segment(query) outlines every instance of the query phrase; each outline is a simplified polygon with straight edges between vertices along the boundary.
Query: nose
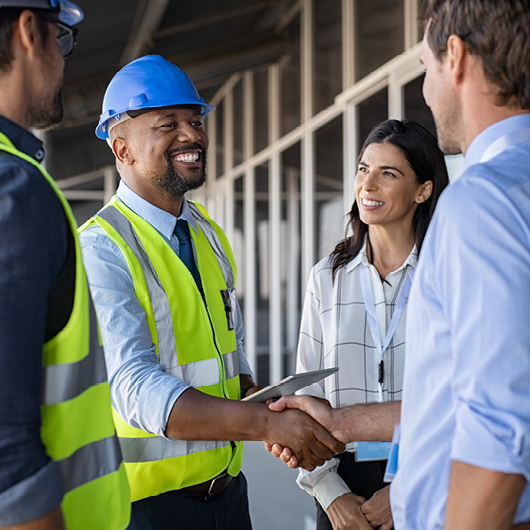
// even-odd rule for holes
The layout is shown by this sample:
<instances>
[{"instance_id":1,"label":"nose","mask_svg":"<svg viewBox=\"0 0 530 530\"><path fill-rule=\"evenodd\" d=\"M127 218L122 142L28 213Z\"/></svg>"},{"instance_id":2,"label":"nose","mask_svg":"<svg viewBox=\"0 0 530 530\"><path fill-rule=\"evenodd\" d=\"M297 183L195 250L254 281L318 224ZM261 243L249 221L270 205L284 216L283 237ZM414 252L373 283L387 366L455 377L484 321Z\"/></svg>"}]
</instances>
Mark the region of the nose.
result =
<instances>
[{"instance_id":1,"label":"nose","mask_svg":"<svg viewBox=\"0 0 530 530\"><path fill-rule=\"evenodd\" d=\"M199 141L201 137L200 132L194 127L191 124L188 123L179 125L178 136L178 141L182 143L193 143Z\"/></svg>"},{"instance_id":2,"label":"nose","mask_svg":"<svg viewBox=\"0 0 530 530\"><path fill-rule=\"evenodd\" d=\"M378 188L378 181L377 177L374 172L369 172L371 173L366 174L364 179L362 183L362 186L365 191L372 191Z\"/></svg>"}]
</instances>

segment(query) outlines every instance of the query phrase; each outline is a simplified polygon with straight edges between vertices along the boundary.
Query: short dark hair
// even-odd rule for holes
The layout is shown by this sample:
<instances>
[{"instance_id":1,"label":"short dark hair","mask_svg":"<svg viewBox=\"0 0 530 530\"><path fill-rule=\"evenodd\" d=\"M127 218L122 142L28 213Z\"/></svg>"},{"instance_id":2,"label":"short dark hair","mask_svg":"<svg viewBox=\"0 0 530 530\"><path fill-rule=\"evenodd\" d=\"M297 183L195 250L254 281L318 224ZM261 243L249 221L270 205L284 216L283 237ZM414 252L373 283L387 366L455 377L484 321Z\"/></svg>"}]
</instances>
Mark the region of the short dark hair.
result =
<instances>
[{"instance_id":1,"label":"short dark hair","mask_svg":"<svg viewBox=\"0 0 530 530\"><path fill-rule=\"evenodd\" d=\"M11 68L13 59L12 39L13 37L13 24L20 16L20 15L26 8L1 7L0 10L0 74L9 72ZM42 45L46 46L49 33L49 28L45 19L39 16L36 17ZM32 9L33 12L40 15L40 10Z\"/></svg>"},{"instance_id":2,"label":"short dark hair","mask_svg":"<svg viewBox=\"0 0 530 530\"><path fill-rule=\"evenodd\" d=\"M416 246L419 254L429 224L441 193L449 183L448 175L444 157L438 146L436 138L426 129L416 121L398 120L391 119L382 122L374 127L363 144L358 159L360 161L367 147L372 144L391 144L402 152L414 172L418 183L422 184L428 181L432 181L433 185L432 193L428 199L418 205L413 218L413 228ZM340 267L344 266L357 256L363 245L368 229L368 225L361 221L357 202L355 200L349 213L349 221L345 238L338 244L330 256L331 261L333 278Z\"/></svg>"},{"instance_id":3,"label":"short dark hair","mask_svg":"<svg viewBox=\"0 0 530 530\"><path fill-rule=\"evenodd\" d=\"M430 22L427 36L427 40L437 59L441 60L447 50L447 40L452 35L457 35L464 41L471 53L481 59L487 80L497 89L497 105L530 109L530 40L527 35L530 24L530 0L427 0L422 18Z\"/></svg>"}]
</instances>

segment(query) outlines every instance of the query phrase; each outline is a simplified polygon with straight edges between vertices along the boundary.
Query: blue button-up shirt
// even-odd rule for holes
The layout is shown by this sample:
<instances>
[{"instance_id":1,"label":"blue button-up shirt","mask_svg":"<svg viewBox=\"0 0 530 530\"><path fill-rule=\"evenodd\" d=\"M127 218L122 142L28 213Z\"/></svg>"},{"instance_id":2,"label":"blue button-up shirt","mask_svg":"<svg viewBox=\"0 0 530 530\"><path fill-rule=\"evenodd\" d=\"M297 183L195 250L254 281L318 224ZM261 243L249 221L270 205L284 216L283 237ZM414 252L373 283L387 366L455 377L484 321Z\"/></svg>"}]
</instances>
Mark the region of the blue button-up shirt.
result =
<instances>
[{"instance_id":1,"label":"blue button-up shirt","mask_svg":"<svg viewBox=\"0 0 530 530\"><path fill-rule=\"evenodd\" d=\"M471 144L466 154L466 170L461 178L444 192L424 242L409 302L407 326L407 344L402 412L402 429L398 471L391 488L391 499L396 530L439 529L443 527L452 460L500 472L520 474L530 481L530 115L522 115L498 122L481 133ZM515 522L530 521L530 490L527 486L520 501Z\"/></svg>"},{"instance_id":2,"label":"blue button-up shirt","mask_svg":"<svg viewBox=\"0 0 530 530\"><path fill-rule=\"evenodd\" d=\"M162 371L147 322L145 313L136 296L133 280L124 254L99 226L94 225L82 232L80 238L90 288L97 312L104 348L113 405L123 419L132 426L164 437L168 418L175 402L190 385ZM187 201L183 201L182 213L178 218L148 202L134 192L121 181L117 194L119 199L154 227L178 255L179 243L173 232L177 219L185 219L193 230L198 231L198 227ZM240 373L253 375L243 351L243 327L240 309L236 307L235 326Z\"/></svg>"}]
</instances>

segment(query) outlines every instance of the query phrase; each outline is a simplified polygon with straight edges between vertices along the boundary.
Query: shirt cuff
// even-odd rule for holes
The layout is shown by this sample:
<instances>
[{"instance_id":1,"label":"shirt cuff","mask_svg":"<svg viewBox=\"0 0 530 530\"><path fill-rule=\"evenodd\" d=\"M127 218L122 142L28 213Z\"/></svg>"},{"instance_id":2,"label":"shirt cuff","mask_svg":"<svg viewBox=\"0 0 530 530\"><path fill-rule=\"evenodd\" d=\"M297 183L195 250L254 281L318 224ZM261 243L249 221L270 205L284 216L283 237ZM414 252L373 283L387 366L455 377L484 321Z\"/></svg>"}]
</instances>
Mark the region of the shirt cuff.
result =
<instances>
[{"instance_id":1,"label":"shirt cuff","mask_svg":"<svg viewBox=\"0 0 530 530\"><path fill-rule=\"evenodd\" d=\"M58 507L62 501L63 493L61 480L55 462L51 461L36 473L11 487L0 494L0 519L2 526L9 526L21 524L42 517Z\"/></svg>"},{"instance_id":2,"label":"shirt cuff","mask_svg":"<svg viewBox=\"0 0 530 530\"><path fill-rule=\"evenodd\" d=\"M456 423L451 451L451 459L475 466L504 473L511 473L523 475L528 482L530 482L530 441L528 435L530 427L517 420L512 414L503 411L487 409L477 404L472 405L464 403L457 408L456 417Z\"/></svg>"},{"instance_id":3,"label":"shirt cuff","mask_svg":"<svg viewBox=\"0 0 530 530\"><path fill-rule=\"evenodd\" d=\"M351 491L342 478L334 471L330 471L322 476L321 480L313 486L313 493L321 506L326 511L335 499Z\"/></svg>"}]
</instances>

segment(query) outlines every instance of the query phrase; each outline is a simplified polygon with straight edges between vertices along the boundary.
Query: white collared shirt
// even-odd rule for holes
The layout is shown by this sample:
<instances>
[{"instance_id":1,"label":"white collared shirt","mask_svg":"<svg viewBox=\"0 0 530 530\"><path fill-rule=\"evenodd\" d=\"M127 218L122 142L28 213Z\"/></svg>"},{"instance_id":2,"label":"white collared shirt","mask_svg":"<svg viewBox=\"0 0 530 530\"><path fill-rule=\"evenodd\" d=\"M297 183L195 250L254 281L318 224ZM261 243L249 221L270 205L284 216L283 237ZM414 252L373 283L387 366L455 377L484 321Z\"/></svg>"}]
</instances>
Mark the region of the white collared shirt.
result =
<instances>
[{"instance_id":1,"label":"white collared shirt","mask_svg":"<svg viewBox=\"0 0 530 530\"><path fill-rule=\"evenodd\" d=\"M299 392L329 399L333 407L338 408L358 403L369 403L378 401L379 356L369 328L361 284L361 268L368 267L378 322L383 340L392 317L400 290L404 284L409 266L415 269L417 262L416 246L401 267L387 276L386 281L382 282L376 269L369 263L364 246L358 255L344 267L339 269L332 283L330 258L323 259L312 269L307 288L302 317L297 359L297 372L336 367L340 368L337 373ZM300 487L316 497L325 510L339 496L350 491L344 482L337 474L338 460L333 459L311 472L301 470L297 481ZM384 354L385 370L383 388L383 401L398 401L402 396L405 343L406 310L402 315L393 338ZM355 444L348 444L348 450L354 450Z\"/></svg>"}]
</instances>

